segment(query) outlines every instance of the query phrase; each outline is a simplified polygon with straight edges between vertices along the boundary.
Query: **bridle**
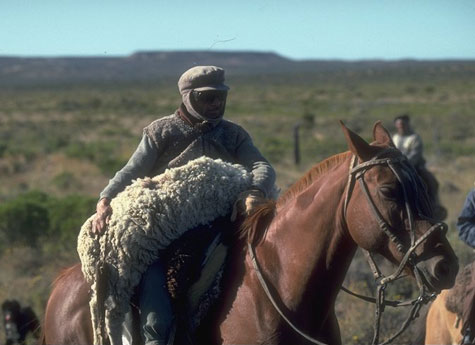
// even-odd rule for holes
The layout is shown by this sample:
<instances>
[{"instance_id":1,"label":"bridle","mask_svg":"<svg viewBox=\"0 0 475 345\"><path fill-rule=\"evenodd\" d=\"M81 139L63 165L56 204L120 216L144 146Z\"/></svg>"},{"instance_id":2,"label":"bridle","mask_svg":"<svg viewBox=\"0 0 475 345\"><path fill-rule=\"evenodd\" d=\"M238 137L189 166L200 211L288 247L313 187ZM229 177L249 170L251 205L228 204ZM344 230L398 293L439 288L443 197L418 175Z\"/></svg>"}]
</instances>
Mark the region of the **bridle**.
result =
<instances>
[{"instance_id":1,"label":"bridle","mask_svg":"<svg viewBox=\"0 0 475 345\"><path fill-rule=\"evenodd\" d=\"M417 318L422 306L435 298L436 294L429 292L423 282L420 270L416 265L415 249L437 231L444 233L447 231L447 225L430 218L424 213L427 209L427 200L424 208L418 203L414 204L419 218L427 220L433 224L425 233L416 240L416 236L413 210L410 203L409 182L416 189L415 194L426 195L424 190L417 190L418 182L417 173L405 156L401 155L399 151L393 148L387 148L368 161L358 164L356 156L353 156L350 165L349 179L345 197L343 212L346 220L347 210L354 186L358 181L370 207L373 215L376 219L380 228L394 244L403 257L394 273L388 276L383 275L377 265L371 252L362 249L376 282L376 298L367 297L356 294L343 287L343 290L355 296L376 304L374 332L372 344L378 344L381 317L386 305L394 307L405 306L412 306L405 321L400 329L393 335L380 344L389 344L408 327L410 322ZM410 241L409 248L400 240L395 231L383 217L372 199L364 178L365 172L375 166L388 166L394 174L402 187L406 213L409 225ZM419 296L413 300L400 302L394 301L386 301L385 296L386 286L400 278L406 264L412 268L419 290ZM387 153L399 153L395 158L379 158ZM402 178L404 172L408 173L410 181Z\"/></svg>"},{"instance_id":2,"label":"bridle","mask_svg":"<svg viewBox=\"0 0 475 345\"><path fill-rule=\"evenodd\" d=\"M434 224L420 237L416 241L416 236L413 211L410 203L408 182L414 183L414 187L418 186L417 174L412 166L404 156L395 148L384 149L370 160L358 164L357 156L352 157L343 208L344 219L346 219L347 210L356 181L358 181L370 207L381 229L395 245L404 256L395 272L388 276L383 276L372 255L369 251L363 250L376 282L376 298L364 296L354 293L343 287L343 290L355 296L376 304L374 332L372 344L378 344L381 319L385 306L397 307L402 306L412 306L406 320L398 331L380 345L387 344L391 342L405 330L413 320L417 318L421 307L435 297L436 293L430 293L425 286L420 272L416 265L415 249L437 231L447 232L447 224L435 221L424 214L423 208L427 209L427 204L423 207L419 203L415 204L419 218L427 220ZM365 172L375 166L388 166L394 174L402 187L405 206L409 225L410 237L410 246L407 248L397 235L394 230L384 218L371 197L370 193L364 178ZM419 290L419 297L409 301L389 301L385 299L385 290L387 285L400 278L406 264L412 267ZM255 272L262 287L270 301L276 310L291 328L311 343L321 345L325 344L306 334L291 322L282 311L271 292L262 273L252 244L248 242L248 250ZM379 158L384 155L398 152L397 158ZM402 178L402 172L408 173L412 181L408 181ZM425 190L421 190L422 195L426 195Z\"/></svg>"}]
</instances>

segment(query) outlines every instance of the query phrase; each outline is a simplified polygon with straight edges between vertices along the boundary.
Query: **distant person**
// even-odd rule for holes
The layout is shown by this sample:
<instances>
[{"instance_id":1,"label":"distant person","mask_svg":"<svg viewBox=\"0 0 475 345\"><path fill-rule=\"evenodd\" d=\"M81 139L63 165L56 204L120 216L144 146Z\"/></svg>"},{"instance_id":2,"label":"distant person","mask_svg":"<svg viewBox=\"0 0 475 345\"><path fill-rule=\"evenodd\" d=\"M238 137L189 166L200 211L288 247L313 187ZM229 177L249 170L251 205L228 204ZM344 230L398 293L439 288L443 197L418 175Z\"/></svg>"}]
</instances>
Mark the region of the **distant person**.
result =
<instances>
[{"instance_id":1,"label":"distant person","mask_svg":"<svg viewBox=\"0 0 475 345\"><path fill-rule=\"evenodd\" d=\"M446 218L447 214L446 210L440 203L438 195L438 190L439 186L437 181L433 174L426 169L423 153L423 143L421 137L412 128L410 122L410 117L406 114L398 115L394 120L394 124L396 128L397 132L392 138L393 141L396 147L405 155L421 177L426 182L427 189L434 211L435 218L438 220L442 220Z\"/></svg>"},{"instance_id":2,"label":"distant person","mask_svg":"<svg viewBox=\"0 0 475 345\"><path fill-rule=\"evenodd\" d=\"M97 207L97 213L93 221L92 232L98 234L104 233L113 210L110 205L112 199L135 179L154 176L163 173L165 169L183 166L192 160L205 156L215 159L219 158L227 162L240 164L249 170L253 175L252 188L243 194L237 204L241 214L249 214L255 206L271 195L275 181L275 171L255 146L250 136L241 126L223 119L229 87L224 84L224 69L213 66L196 66L183 73L178 82L178 88L182 98L182 102L174 114L160 118L144 128L142 139L129 161L110 181L107 187L101 192ZM170 297L166 287L165 273L163 265L160 259L151 264L143 276L139 288L139 304L141 323L145 344L167 344L168 339L174 320Z\"/></svg>"},{"instance_id":3,"label":"distant person","mask_svg":"<svg viewBox=\"0 0 475 345\"><path fill-rule=\"evenodd\" d=\"M457 220L457 228L459 232L459 238L471 247L475 249L475 188L472 188L468 194L461 212Z\"/></svg>"},{"instance_id":4,"label":"distant person","mask_svg":"<svg viewBox=\"0 0 475 345\"><path fill-rule=\"evenodd\" d=\"M20 303L16 300L7 300L2 303L3 324L5 332L6 345L24 344L28 333L32 333L35 338L39 338L40 328L39 320L33 310L29 307L21 308Z\"/></svg>"},{"instance_id":5,"label":"distant person","mask_svg":"<svg viewBox=\"0 0 475 345\"><path fill-rule=\"evenodd\" d=\"M395 145L408 159L413 166L417 169L421 169L425 167L425 161L423 157L423 145L422 140L419 134L415 133L411 127L410 122L410 117L405 114L404 115L400 115L395 118L394 122L397 132L392 138Z\"/></svg>"}]
</instances>

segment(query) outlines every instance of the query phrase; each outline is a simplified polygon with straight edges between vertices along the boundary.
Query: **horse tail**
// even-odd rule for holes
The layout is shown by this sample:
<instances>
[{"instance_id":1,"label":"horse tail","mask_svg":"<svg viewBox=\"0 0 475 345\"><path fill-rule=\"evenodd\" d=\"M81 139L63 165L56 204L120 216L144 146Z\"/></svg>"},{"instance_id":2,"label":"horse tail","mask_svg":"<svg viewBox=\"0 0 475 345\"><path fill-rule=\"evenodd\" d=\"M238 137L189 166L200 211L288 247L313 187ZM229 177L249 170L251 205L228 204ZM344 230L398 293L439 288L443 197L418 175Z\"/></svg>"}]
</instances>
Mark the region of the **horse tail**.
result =
<instances>
[{"instance_id":1,"label":"horse tail","mask_svg":"<svg viewBox=\"0 0 475 345\"><path fill-rule=\"evenodd\" d=\"M108 293L110 273L110 266L103 262L100 262L97 267L96 272L96 287L97 307L95 311L95 316L96 324L92 326L94 326L94 335L95 343L100 344L106 345L110 343L109 338L106 332L105 321L105 303L106 297Z\"/></svg>"},{"instance_id":2,"label":"horse tail","mask_svg":"<svg viewBox=\"0 0 475 345\"><path fill-rule=\"evenodd\" d=\"M26 332L30 332L32 333L34 337L38 339L41 334L41 326L36 314L30 306L22 308L21 312L23 321L24 322L23 327L25 331Z\"/></svg>"}]
</instances>

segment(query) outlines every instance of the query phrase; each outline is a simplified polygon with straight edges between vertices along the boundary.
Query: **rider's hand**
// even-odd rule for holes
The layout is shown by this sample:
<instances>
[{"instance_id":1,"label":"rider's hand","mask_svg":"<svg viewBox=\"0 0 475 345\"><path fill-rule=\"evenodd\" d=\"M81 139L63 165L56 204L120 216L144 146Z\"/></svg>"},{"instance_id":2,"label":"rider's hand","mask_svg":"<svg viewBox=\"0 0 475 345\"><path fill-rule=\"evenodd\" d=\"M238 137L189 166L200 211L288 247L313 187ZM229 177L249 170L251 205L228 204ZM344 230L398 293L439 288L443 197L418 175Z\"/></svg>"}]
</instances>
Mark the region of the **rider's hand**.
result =
<instances>
[{"instance_id":1,"label":"rider's hand","mask_svg":"<svg viewBox=\"0 0 475 345\"><path fill-rule=\"evenodd\" d=\"M104 232L112 214L112 209L110 205L110 199L106 198L101 198L97 204L96 209L96 214L92 222L92 227L91 232L94 236L95 234L100 235Z\"/></svg>"},{"instance_id":2,"label":"rider's hand","mask_svg":"<svg viewBox=\"0 0 475 345\"><path fill-rule=\"evenodd\" d=\"M239 215L246 217L253 213L258 206L266 202L265 196L263 192L257 189L253 189L240 193L234 205L233 210L231 217L231 221L235 221Z\"/></svg>"}]
</instances>

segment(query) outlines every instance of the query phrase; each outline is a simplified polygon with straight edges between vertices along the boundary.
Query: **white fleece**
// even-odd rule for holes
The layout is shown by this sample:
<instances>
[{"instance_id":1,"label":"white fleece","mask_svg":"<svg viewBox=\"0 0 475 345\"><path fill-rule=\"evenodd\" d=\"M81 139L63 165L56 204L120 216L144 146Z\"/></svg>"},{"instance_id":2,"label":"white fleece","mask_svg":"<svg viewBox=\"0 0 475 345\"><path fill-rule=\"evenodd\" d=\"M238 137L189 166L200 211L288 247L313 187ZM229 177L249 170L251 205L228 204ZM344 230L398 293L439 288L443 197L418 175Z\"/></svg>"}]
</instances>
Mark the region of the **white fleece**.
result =
<instances>
[{"instance_id":1,"label":"white fleece","mask_svg":"<svg viewBox=\"0 0 475 345\"><path fill-rule=\"evenodd\" d=\"M90 306L96 345L101 343L98 337L98 325L93 312L97 308L96 281L96 268L100 262L106 262L112 269L106 301L106 326L112 345L122 344L121 333L121 325L125 315L129 308L129 302L134 289L139 284L142 274L150 264L158 258L161 251L185 232L198 226L209 223L218 217L230 214L234 201L239 193L250 188L253 176L242 167L206 157L201 157L183 166L167 170L162 174L152 178L138 179L111 201L113 212L106 232L98 239L90 235L93 216L88 219L82 227L78 239L78 251L82 265L82 270L86 279L92 286Z\"/></svg>"}]
</instances>

